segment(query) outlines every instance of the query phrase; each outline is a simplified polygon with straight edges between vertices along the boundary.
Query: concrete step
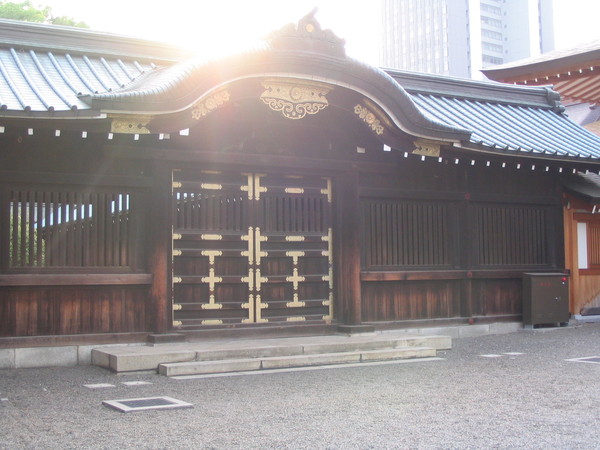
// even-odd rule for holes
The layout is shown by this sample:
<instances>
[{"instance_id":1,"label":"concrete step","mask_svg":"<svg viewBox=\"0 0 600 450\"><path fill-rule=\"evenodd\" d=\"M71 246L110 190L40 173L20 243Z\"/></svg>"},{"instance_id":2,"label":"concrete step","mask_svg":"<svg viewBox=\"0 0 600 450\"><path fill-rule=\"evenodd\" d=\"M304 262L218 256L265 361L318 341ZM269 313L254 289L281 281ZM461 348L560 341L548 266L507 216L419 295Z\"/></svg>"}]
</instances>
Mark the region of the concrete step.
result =
<instances>
[{"instance_id":1,"label":"concrete step","mask_svg":"<svg viewBox=\"0 0 600 450\"><path fill-rule=\"evenodd\" d=\"M339 335L273 339L242 340L221 342L217 341L194 342L148 346L106 347L92 350L92 363L116 372L147 371L156 371L160 364L173 363L232 360L239 360L326 354L378 351L419 347L426 347L439 350L452 348L451 338L444 336L427 336L400 334L394 335L375 334L368 336L356 336L352 337ZM253 370L251 369L235 369L239 370Z\"/></svg>"},{"instance_id":2,"label":"concrete step","mask_svg":"<svg viewBox=\"0 0 600 450\"><path fill-rule=\"evenodd\" d=\"M166 376L178 376L223 373L243 371L251 371L312 366L332 365L414 358L436 357L436 349L425 347L407 347L398 349L385 349L345 352L327 353L316 353L299 355L240 359L170 363L159 364L158 369L159 373Z\"/></svg>"}]
</instances>

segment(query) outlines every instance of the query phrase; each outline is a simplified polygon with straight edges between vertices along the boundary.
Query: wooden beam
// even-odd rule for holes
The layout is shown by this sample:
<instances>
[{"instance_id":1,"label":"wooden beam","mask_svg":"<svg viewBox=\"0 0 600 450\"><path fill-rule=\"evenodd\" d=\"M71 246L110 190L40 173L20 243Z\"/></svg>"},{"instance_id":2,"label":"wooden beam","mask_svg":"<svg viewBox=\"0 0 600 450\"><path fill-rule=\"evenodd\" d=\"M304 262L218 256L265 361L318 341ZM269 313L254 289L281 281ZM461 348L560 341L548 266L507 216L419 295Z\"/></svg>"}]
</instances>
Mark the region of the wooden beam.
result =
<instances>
[{"instance_id":1,"label":"wooden beam","mask_svg":"<svg viewBox=\"0 0 600 450\"><path fill-rule=\"evenodd\" d=\"M409 281L447 280L472 279L518 279L522 278L523 273L546 272L555 270L546 268L544 269L537 268L531 269L524 268L519 270L489 269L489 270L442 270L398 271L362 271L360 277L363 282Z\"/></svg>"},{"instance_id":2,"label":"wooden beam","mask_svg":"<svg viewBox=\"0 0 600 450\"><path fill-rule=\"evenodd\" d=\"M38 184L42 183L49 184L72 185L90 185L90 174L59 173L41 172L0 171L0 179L5 182L28 183ZM137 187L146 188L150 186L151 182L149 178L138 176L126 176L101 174L93 181L98 185L106 186L131 187Z\"/></svg>"},{"instance_id":3,"label":"wooden beam","mask_svg":"<svg viewBox=\"0 0 600 450\"><path fill-rule=\"evenodd\" d=\"M319 174L328 175L334 172L338 173L352 170L359 162L361 172L370 172L396 174L399 161L401 162L399 154L389 155L396 159L391 162L378 162L356 157L356 149L348 149L348 153L341 158L338 152L322 158L253 153L244 153L231 149L225 152L200 150L187 150L174 147L172 143L163 143L161 148L153 147L140 148L134 145L121 145L109 144L105 146L107 154L134 159L146 159L151 158L161 162L168 161L175 163L185 163L186 167L192 164L202 164L205 168L207 164L213 166L218 165L220 169L236 171L263 170L267 167L288 169L293 166L296 171L308 171L312 174ZM381 154L385 156L382 149Z\"/></svg>"},{"instance_id":4,"label":"wooden beam","mask_svg":"<svg viewBox=\"0 0 600 450\"><path fill-rule=\"evenodd\" d=\"M0 276L0 286L58 286L105 285L137 285L152 284L152 274L4 274Z\"/></svg>"},{"instance_id":5,"label":"wooden beam","mask_svg":"<svg viewBox=\"0 0 600 450\"><path fill-rule=\"evenodd\" d=\"M463 270L454 270L442 271L436 270L430 271L365 271L361 272L361 281L369 282L378 281L376 282L387 281L404 281L427 280L446 280L463 279L467 277L467 271Z\"/></svg>"}]
</instances>

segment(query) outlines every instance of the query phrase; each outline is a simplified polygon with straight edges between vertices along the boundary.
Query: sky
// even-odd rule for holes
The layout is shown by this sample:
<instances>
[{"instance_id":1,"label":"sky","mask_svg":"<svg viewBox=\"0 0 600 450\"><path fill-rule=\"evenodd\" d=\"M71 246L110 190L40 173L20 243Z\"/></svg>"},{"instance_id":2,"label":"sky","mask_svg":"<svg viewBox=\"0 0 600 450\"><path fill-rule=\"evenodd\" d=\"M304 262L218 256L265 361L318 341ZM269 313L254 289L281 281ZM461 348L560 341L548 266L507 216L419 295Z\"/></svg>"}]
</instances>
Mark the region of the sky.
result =
<instances>
[{"instance_id":1,"label":"sky","mask_svg":"<svg viewBox=\"0 0 600 450\"><path fill-rule=\"evenodd\" d=\"M324 29L328 28L346 41L346 50L349 55L368 63L378 65L379 2L375 0L152 0L33 0L32 4L50 6L55 17L64 15L86 22L91 29L174 43L195 49L208 56L231 51L256 40L289 23L297 21L317 6L319 10L316 17ZM555 34L555 49L571 48L578 44L600 39L600 28L597 21L600 16L600 0L554 0Z\"/></svg>"}]
</instances>

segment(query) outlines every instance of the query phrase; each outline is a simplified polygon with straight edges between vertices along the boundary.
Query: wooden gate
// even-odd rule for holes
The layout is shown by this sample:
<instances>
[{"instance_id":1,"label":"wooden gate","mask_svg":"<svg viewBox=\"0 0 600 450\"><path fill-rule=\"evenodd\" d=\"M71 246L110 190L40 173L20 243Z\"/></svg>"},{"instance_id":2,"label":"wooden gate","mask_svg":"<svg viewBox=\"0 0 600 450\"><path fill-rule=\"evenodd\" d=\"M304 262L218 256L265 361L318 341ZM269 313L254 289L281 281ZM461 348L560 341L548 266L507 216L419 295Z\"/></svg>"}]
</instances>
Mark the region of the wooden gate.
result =
<instances>
[{"instance_id":1,"label":"wooden gate","mask_svg":"<svg viewBox=\"0 0 600 450\"><path fill-rule=\"evenodd\" d=\"M295 322L330 322L332 315L333 297L331 203L331 182L328 178L307 176L277 176L253 173L231 173L180 170L173 172L173 262L172 267L173 325L182 329L213 325Z\"/></svg>"}]
</instances>

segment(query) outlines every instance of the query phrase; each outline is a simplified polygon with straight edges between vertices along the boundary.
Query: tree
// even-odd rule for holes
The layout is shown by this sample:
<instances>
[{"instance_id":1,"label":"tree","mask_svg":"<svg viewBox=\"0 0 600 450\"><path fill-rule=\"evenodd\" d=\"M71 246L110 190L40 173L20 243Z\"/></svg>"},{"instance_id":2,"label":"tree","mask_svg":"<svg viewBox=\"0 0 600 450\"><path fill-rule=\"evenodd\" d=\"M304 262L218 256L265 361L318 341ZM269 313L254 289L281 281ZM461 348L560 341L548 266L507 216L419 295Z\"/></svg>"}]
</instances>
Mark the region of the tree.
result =
<instances>
[{"instance_id":1,"label":"tree","mask_svg":"<svg viewBox=\"0 0 600 450\"><path fill-rule=\"evenodd\" d=\"M18 2L0 1L0 17L3 18L31 22L44 23L58 25L63 25L84 28L90 28L87 24L81 21L77 21L67 16L60 16L56 17L52 15L51 7L43 6L34 7L31 0L27 0L17 3Z\"/></svg>"}]
</instances>

